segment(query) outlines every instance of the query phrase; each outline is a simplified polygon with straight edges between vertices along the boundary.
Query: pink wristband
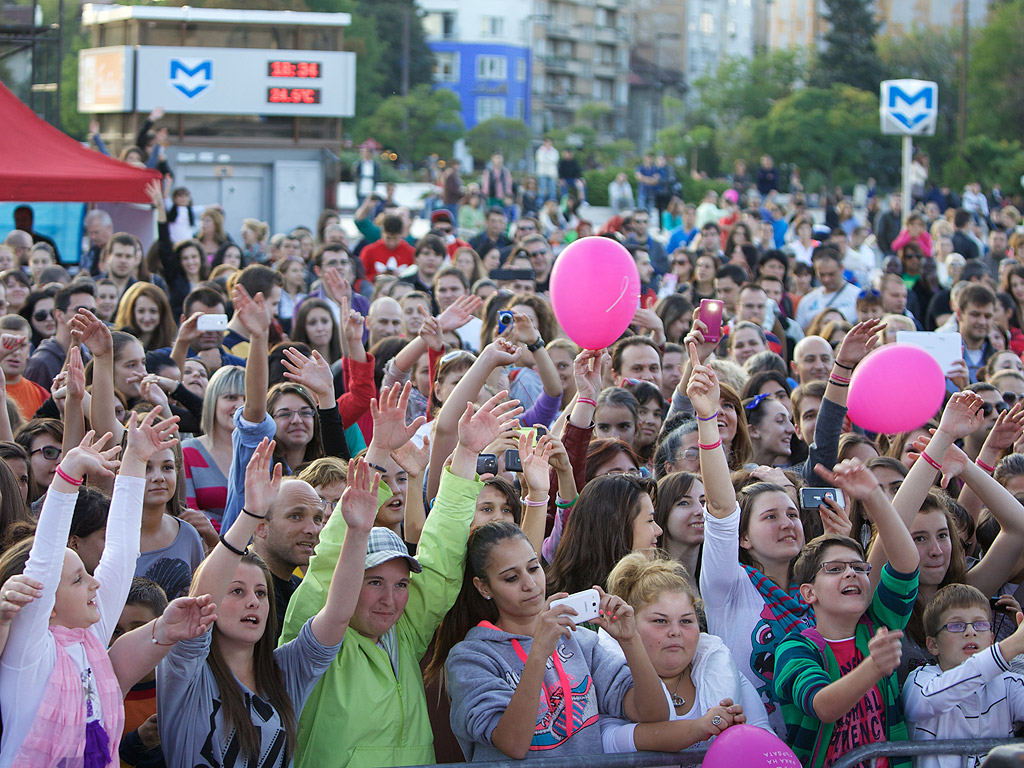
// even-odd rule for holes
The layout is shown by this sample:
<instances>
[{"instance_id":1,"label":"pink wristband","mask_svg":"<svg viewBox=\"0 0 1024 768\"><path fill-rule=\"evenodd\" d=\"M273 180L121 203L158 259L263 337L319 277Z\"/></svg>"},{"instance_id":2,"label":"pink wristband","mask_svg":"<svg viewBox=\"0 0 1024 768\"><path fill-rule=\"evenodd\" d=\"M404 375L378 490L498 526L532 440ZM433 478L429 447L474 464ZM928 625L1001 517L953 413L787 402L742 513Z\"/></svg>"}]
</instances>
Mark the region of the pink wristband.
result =
<instances>
[{"instance_id":1,"label":"pink wristband","mask_svg":"<svg viewBox=\"0 0 1024 768\"><path fill-rule=\"evenodd\" d=\"M938 463L923 450L920 455L932 468L938 471L941 471L941 465Z\"/></svg>"},{"instance_id":2,"label":"pink wristband","mask_svg":"<svg viewBox=\"0 0 1024 768\"><path fill-rule=\"evenodd\" d=\"M995 468L986 464L979 459L976 459L975 464L990 474L994 473Z\"/></svg>"},{"instance_id":3,"label":"pink wristband","mask_svg":"<svg viewBox=\"0 0 1024 768\"><path fill-rule=\"evenodd\" d=\"M549 502L550 496L546 496L543 500L533 501L528 498L523 498L522 501L525 506L530 507L543 507L547 506Z\"/></svg>"},{"instance_id":4,"label":"pink wristband","mask_svg":"<svg viewBox=\"0 0 1024 768\"><path fill-rule=\"evenodd\" d=\"M577 398L577 403L580 403L590 405L596 408L596 401L590 398Z\"/></svg>"},{"instance_id":5,"label":"pink wristband","mask_svg":"<svg viewBox=\"0 0 1024 768\"><path fill-rule=\"evenodd\" d=\"M84 480L82 479L75 480L69 475L58 465L55 471L56 475L68 483L76 487L81 486Z\"/></svg>"}]
</instances>

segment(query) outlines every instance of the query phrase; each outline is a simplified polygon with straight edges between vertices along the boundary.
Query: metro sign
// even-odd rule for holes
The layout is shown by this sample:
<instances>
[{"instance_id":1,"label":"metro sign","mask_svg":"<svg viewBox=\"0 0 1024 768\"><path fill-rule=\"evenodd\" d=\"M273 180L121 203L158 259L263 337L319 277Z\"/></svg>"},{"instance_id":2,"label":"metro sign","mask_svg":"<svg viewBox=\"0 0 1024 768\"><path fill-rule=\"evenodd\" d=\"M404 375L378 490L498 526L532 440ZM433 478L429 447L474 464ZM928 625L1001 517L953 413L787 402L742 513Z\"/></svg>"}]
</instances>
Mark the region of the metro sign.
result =
<instances>
[{"instance_id":1,"label":"metro sign","mask_svg":"<svg viewBox=\"0 0 1024 768\"><path fill-rule=\"evenodd\" d=\"M211 60L171 59L169 84L191 100L213 84L213 64Z\"/></svg>"},{"instance_id":2,"label":"metro sign","mask_svg":"<svg viewBox=\"0 0 1024 768\"><path fill-rule=\"evenodd\" d=\"M936 128L938 105L938 90L936 82L908 79L882 81L880 89L880 109L881 129L883 134L912 135L934 135Z\"/></svg>"}]
</instances>

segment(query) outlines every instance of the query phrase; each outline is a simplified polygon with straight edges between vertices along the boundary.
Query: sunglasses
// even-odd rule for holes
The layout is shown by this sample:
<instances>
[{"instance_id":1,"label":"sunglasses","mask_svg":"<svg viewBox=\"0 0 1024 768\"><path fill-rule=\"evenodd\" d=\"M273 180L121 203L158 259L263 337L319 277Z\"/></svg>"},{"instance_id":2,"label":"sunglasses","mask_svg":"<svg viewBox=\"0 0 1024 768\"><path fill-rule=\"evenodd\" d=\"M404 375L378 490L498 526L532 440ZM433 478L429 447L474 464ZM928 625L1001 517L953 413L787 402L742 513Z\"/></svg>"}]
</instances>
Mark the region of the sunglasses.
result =
<instances>
[{"instance_id":1,"label":"sunglasses","mask_svg":"<svg viewBox=\"0 0 1024 768\"><path fill-rule=\"evenodd\" d=\"M1005 401L1005 396L1004 397L1004 401L994 404L988 403L984 403L981 408L983 416L986 417L991 416L993 409L998 413L1006 412L1009 408Z\"/></svg>"},{"instance_id":2,"label":"sunglasses","mask_svg":"<svg viewBox=\"0 0 1024 768\"><path fill-rule=\"evenodd\" d=\"M1006 392L1002 394L1003 401L1009 406L1013 407L1012 406L1024 399L1024 395L1012 392Z\"/></svg>"},{"instance_id":3,"label":"sunglasses","mask_svg":"<svg viewBox=\"0 0 1024 768\"><path fill-rule=\"evenodd\" d=\"M31 456L41 452L46 460L54 461L60 458L62 454L62 450L60 447L50 446L44 446L44 447L31 451L29 456Z\"/></svg>"},{"instance_id":4,"label":"sunglasses","mask_svg":"<svg viewBox=\"0 0 1024 768\"><path fill-rule=\"evenodd\" d=\"M36 310L31 317L38 322L42 322L52 318L53 316L52 310Z\"/></svg>"}]
</instances>

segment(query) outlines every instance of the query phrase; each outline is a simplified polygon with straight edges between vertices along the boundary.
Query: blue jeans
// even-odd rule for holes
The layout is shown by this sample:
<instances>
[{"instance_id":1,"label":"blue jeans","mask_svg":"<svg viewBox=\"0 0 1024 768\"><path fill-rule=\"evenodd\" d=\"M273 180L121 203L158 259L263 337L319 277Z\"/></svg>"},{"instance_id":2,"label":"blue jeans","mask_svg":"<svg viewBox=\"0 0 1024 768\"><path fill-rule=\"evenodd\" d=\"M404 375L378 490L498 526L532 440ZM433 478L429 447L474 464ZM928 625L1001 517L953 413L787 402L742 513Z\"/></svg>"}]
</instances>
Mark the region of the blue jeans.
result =
<instances>
[{"instance_id":1,"label":"blue jeans","mask_svg":"<svg viewBox=\"0 0 1024 768\"><path fill-rule=\"evenodd\" d=\"M549 199L557 199L557 178L544 176L537 177L538 185L538 200L541 205Z\"/></svg>"}]
</instances>

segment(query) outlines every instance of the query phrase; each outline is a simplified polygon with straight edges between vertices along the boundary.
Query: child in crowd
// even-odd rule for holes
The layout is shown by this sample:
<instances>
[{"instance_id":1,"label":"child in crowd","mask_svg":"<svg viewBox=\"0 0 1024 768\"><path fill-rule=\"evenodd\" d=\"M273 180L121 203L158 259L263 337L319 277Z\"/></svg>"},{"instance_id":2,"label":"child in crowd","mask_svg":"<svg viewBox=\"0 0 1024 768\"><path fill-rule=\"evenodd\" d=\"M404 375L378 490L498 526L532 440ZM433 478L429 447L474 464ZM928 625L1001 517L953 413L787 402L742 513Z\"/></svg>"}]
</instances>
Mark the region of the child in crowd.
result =
<instances>
[{"instance_id":1,"label":"child in crowd","mask_svg":"<svg viewBox=\"0 0 1024 768\"><path fill-rule=\"evenodd\" d=\"M843 490L847 497L861 501L889 557L876 588L871 590L870 567L860 543L844 535L826 534L808 542L791 568L804 602L814 610L816 626L790 632L778 647L775 668L775 688L787 727L787 742L807 768L826 768L851 749L875 742L906 740L907 732L900 708L899 689L895 673L901 657L901 639L916 600L920 557L913 539L872 473L856 458L839 463L833 472L818 464L815 469L830 485ZM891 759L888 766L909 765L909 760Z\"/></svg>"},{"instance_id":2,"label":"child in crowd","mask_svg":"<svg viewBox=\"0 0 1024 768\"><path fill-rule=\"evenodd\" d=\"M975 587L964 584L951 584L940 589L929 603L924 614L927 647L938 662L914 670L905 682L902 697L913 740L1007 738L1014 736L1014 722L1024 718L1024 678L1009 671L1009 661L1024 651L1024 615L1016 611L1017 631L997 644L993 644L993 615L989 600ZM965 765L961 755L919 757L917 768L952 768ZM982 754L967 755L966 767L974 768L986 757Z\"/></svg>"}]
</instances>

